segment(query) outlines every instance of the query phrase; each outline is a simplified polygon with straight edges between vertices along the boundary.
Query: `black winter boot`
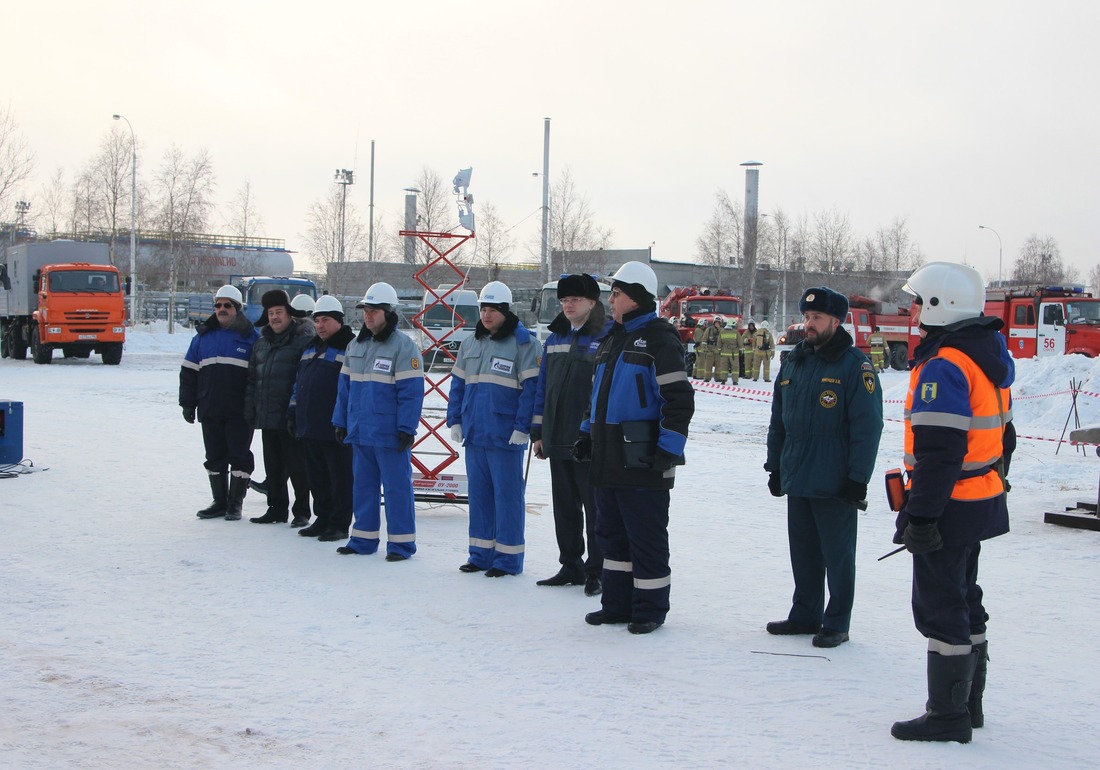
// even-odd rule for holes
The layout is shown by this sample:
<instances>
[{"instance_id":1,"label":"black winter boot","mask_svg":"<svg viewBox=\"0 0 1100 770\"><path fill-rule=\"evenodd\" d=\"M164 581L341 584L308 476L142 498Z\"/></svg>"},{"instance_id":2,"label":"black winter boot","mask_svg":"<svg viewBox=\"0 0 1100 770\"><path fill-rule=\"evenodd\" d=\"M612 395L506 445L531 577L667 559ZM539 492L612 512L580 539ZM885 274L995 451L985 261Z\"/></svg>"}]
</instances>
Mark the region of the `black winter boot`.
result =
<instances>
[{"instance_id":1,"label":"black winter boot","mask_svg":"<svg viewBox=\"0 0 1100 770\"><path fill-rule=\"evenodd\" d=\"M249 488L249 481L248 477L232 475L230 479L227 510L225 514L225 519L231 521L236 521L241 519L243 501Z\"/></svg>"},{"instance_id":2,"label":"black winter boot","mask_svg":"<svg viewBox=\"0 0 1100 770\"><path fill-rule=\"evenodd\" d=\"M214 501L207 507L198 511L196 515L201 519L219 518L225 516L227 510L228 482L227 473L209 473L209 481Z\"/></svg>"},{"instance_id":3,"label":"black winter boot","mask_svg":"<svg viewBox=\"0 0 1100 770\"><path fill-rule=\"evenodd\" d=\"M973 728L980 728L984 726L984 717L982 699L986 683L988 656L988 641L973 646L977 656L971 690L967 705Z\"/></svg>"},{"instance_id":4,"label":"black winter boot","mask_svg":"<svg viewBox=\"0 0 1100 770\"><path fill-rule=\"evenodd\" d=\"M972 725L967 706L977 655L974 651L966 655L944 656L934 652L927 652L927 676L929 697L924 715L912 720L894 723L890 731L894 738L905 740L970 743L972 736Z\"/></svg>"}]
</instances>

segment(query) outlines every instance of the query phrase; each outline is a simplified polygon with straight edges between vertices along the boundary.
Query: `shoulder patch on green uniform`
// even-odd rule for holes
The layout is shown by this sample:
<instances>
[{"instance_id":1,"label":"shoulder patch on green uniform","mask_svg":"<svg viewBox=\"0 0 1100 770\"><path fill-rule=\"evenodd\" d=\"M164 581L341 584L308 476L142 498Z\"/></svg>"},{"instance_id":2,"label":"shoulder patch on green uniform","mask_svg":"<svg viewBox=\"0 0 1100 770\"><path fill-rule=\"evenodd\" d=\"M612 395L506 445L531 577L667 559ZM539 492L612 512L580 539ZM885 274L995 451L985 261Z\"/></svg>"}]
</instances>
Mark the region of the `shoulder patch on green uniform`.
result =
<instances>
[{"instance_id":1,"label":"shoulder patch on green uniform","mask_svg":"<svg viewBox=\"0 0 1100 770\"><path fill-rule=\"evenodd\" d=\"M819 404L826 409L833 408L838 403L838 399L836 393L827 389L821 393L819 397Z\"/></svg>"},{"instance_id":2,"label":"shoulder patch on green uniform","mask_svg":"<svg viewBox=\"0 0 1100 770\"><path fill-rule=\"evenodd\" d=\"M866 372L867 371L873 372L874 370L873 364L866 360L861 363L861 369Z\"/></svg>"},{"instance_id":3,"label":"shoulder patch on green uniform","mask_svg":"<svg viewBox=\"0 0 1100 770\"><path fill-rule=\"evenodd\" d=\"M863 383L868 393L872 394L875 392L876 384L875 376L873 371L864 371L862 374Z\"/></svg>"},{"instance_id":4,"label":"shoulder patch on green uniform","mask_svg":"<svg viewBox=\"0 0 1100 770\"><path fill-rule=\"evenodd\" d=\"M920 400L926 403L930 403L937 398L938 384L934 382L930 382L922 384L920 392Z\"/></svg>"}]
</instances>

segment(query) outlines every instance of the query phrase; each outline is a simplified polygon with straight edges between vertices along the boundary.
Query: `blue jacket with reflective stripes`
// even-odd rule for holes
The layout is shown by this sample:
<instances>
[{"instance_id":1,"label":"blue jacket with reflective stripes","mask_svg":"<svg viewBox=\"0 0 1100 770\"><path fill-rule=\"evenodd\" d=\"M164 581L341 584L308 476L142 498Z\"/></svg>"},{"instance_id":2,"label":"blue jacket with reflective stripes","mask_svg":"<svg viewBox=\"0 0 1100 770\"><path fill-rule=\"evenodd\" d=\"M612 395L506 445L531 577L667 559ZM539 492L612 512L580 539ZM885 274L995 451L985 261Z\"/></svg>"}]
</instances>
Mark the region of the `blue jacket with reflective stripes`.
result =
<instances>
[{"instance_id":1,"label":"blue jacket with reflective stripes","mask_svg":"<svg viewBox=\"0 0 1100 770\"><path fill-rule=\"evenodd\" d=\"M336 438L332 421L339 385L339 378L343 365L347 346L355 338L351 328L344 325L326 341L316 336L301 356L288 414L295 420L296 437L320 441L335 442Z\"/></svg>"},{"instance_id":2,"label":"blue jacket with reflective stripes","mask_svg":"<svg viewBox=\"0 0 1100 770\"><path fill-rule=\"evenodd\" d=\"M639 309L627 314L622 324L615 323L597 352L591 399L580 431L591 435L592 443L590 482L593 487L615 487L671 489L674 483L674 468L661 472L646 468L627 468L622 422L650 421L656 424L657 447L677 457L684 455L689 425L694 412L694 391L685 369L684 348L674 327L650 309Z\"/></svg>"},{"instance_id":3,"label":"blue jacket with reflective stripes","mask_svg":"<svg viewBox=\"0 0 1100 770\"><path fill-rule=\"evenodd\" d=\"M542 344L522 325L514 314L509 313L503 326L491 336L479 320L475 335L462 343L452 374L447 417L447 426L462 425L464 445L469 445L523 451L528 444L510 444L509 440L514 430L529 435L531 431Z\"/></svg>"},{"instance_id":4,"label":"blue jacket with reflective stripes","mask_svg":"<svg viewBox=\"0 0 1100 770\"><path fill-rule=\"evenodd\" d=\"M331 423L347 430L347 443L384 448L397 449L399 445L398 432L416 435L424 398L424 376L421 354L414 342L406 335L396 330L397 319L395 315L381 334L373 335L365 325L356 339L348 345L339 379L339 389Z\"/></svg>"},{"instance_id":5,"label":"blue jacket with reflective stripes","mask_svg":"<svg viewBox=\"0 0 1100 770\"><path fill-rule=\"evenodd\" d=\"M209 418L244 418L244 400L247 381L249 360L253 346L259 335L255 328L242 313L238 313L233 323L227 328L222 328L214 314L198 326L182 364L180 372L179 405L185 407L196 407L199 421Z\"/></svg>"}]
</instances>

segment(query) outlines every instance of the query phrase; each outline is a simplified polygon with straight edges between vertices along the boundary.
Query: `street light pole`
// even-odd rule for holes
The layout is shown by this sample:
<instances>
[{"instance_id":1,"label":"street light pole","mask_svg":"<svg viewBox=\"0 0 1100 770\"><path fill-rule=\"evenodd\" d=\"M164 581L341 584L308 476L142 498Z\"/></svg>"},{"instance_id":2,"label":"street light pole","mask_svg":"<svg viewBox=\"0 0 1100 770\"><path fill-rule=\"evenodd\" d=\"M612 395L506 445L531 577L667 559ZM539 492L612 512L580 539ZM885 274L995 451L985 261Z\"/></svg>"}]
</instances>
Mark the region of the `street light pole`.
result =
<instances>
[{"instance_id":1,"label":"street light pole","mask_svg":"<svg viewBox=\"0 0 1100 770\"><path fill-rule=\"evenodd\" d=\"M132 174L130 213L130 317L131 326L135 326L137 321L137 306L138 284L136 272L136 164L137 160L136 151L136 137L129 120L120 114L114 114L112 119L125 121L131 133L132 145L132 156L131 160Z\"/></svg>"},{"instance_id":2,"label":"street light pole","mask_svg":"<svg viewBox=\"0 0 1100 770\"><path fill-rule=\"evenodd\" d=\"M1003 250L1001 237L997 231L990 227L979 225L979 229L983 229L991 231L997 236L999 249L998 272L998 286L1002 280L1002 260Z\"/></svg>"}]
</instances>

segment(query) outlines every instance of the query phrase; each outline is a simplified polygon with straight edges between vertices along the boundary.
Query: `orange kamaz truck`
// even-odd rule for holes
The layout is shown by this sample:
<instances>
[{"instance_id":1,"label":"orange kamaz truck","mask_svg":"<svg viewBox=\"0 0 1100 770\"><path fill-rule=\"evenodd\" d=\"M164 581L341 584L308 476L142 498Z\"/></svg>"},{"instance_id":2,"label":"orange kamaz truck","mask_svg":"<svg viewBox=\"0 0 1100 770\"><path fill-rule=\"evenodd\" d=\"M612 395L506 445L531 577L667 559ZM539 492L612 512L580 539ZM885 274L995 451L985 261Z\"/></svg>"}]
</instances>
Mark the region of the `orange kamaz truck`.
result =
<instances>
[{"instance_id":1,"label":"orange kamaz truck","mask_svg":"<svg viewBox=\"0 0 1100 770\"><path fill-rule=\"evenodd\" d=\"M29 348L35 363L49 364L56 349L65 357L86 358L97 352L105 364L116 365L121 361L126 325L124 292L118 269L109 264L107 245L70 241L50 241L19 244L8 248L0 270L0 347L3 358L25 359Z\"/></svg>"}]
</instances>

